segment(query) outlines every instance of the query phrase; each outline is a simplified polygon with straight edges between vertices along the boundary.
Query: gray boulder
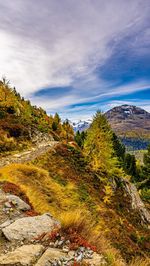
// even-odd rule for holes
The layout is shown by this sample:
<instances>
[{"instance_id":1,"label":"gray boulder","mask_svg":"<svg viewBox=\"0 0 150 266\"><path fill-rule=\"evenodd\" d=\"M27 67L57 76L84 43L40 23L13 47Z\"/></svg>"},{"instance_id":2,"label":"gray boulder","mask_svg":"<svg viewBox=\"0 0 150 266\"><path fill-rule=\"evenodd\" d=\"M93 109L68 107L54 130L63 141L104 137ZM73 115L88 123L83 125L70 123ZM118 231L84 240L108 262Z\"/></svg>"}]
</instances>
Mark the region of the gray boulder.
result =
<instances>
[{"instance_id":1,"label":"gray boulder","mask_svg":"<svg viewBox=\"0 0 150 266\"><path fill-rule=\"evenodd\" d=\"M49 214L44 214L42 215L41 215L33 217L24 217L19 219L2 229L2 231L5 236L9 241L18 240L27 240L29 241L45 233L51 232L54 228L54 227L59 225L59 223Z\"/></svg>"}]
</instances>

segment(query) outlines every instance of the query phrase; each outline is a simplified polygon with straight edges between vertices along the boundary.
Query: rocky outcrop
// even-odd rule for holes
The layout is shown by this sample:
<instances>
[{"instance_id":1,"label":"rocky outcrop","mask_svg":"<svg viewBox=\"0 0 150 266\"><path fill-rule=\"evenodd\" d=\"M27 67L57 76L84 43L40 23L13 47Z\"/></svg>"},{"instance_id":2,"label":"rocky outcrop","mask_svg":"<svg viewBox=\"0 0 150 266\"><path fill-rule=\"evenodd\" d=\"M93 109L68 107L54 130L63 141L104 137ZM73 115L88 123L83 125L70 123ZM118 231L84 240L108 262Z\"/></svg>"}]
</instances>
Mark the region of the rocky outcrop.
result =
<instances>
[{"instance_id":1,"label":"rocky outcrop","mask_svg":"<svg viewBox=\"0 0 150 266\"><path fill-rule=\"evenodd\" d=\"M86 263L86 265L93 266L99 266L106 265L106 262L103 255L98 254L95 252L94 252L87 248L82 247L75 251L70 251L66 254L60 249L52 248L48 248L39 260L35 266L43 266L48 265L46 266L57 265L55 266L64 265L75 265L75 263L80 265L81 262Z\"/></svg>"},{"instance_id":2,"label":"rocky outcrop","mask_svg":"<svg viewBox=\"0 0 150 266\"><path fill-rule=\"evenodd\" d=\"M24 245L16 249L15 251L9 252L7 254L0 256L0 265L7 266L15 266L13 265L22 266L28 266L33 264L42 253L44 249L42 245L36 244L38 245Z\"/></svg>"},{"instance_id":3,"label":"rocky outcrop","mask_svg":"<svg viewBox=\"0 0 150 266\"><path fill-rule=\"evenodd\" d=\"M146 208L143 202L140 197L138 192L136 186L129 181L124 179L121 179L121 183L123 186L126 193L129 197L131 202L131 205L132 209L137 211L141 219L141 223L146 224L150 227L150 214L148 210Z\"/></svg>"},{"instance_id":4,"label":"rocky outcrop","mask_svg":"<svg viewBox=\"0 0 150 266\"><path fill-rule=\"evenodd\" d=\"M15 265L18 266L34 266L32 265L41 266L72 266L76 264L86 263L86 265L93 266L99 266L106 265L106 261L103 255L99 254L95 252L91 249L87 247L81 246L74 250L70 250L71 243L68 236L63 236L58 229L60 228L60 223L53 218L50 214L45 214L32 217L26 216L25 211L31 207L15 195L7 194L0 190L0 203L2 214L4 214L5 218L0 226L0 231L5 237L3 237L3 249L0 248L0 265L7 266ZM50 240L51 233L57 231L57 235L55 240ZM7 209L13 209L13 211L7 211ZM1 233L0 235L0 242L1 240Z\"/></svg>"},{"instance_id":5,"label":"rocky outcrop","mask_svg":"<svg viewBox=\"0 0 150 266\"><path fill-rule=\"evenodd\" d=\"M54 138L52 137L53 136L47 133L43 133L39 131L34 129L31 134L31 137L32 143L36 145L37 146L45 146L43 145L47 146L48 143L54 141Z\"/></svg>"},{"instance_id":6,"label":"rocky outcrop","mask_svg":"<svg viewBox=\"0 0 150 266\"><path fill-rule=\"evenodd\" d=\"M42 215L41 215L33 217L24 217L19 219L2 229L2 231L6 238L10 241L17 240L21 241L22 240L31 240L39 236L44 233L47 233L51 231L57 226L60 224L49 214L44 214Z\"/></svg>"},{"instance_id":7,"label":"rocky outcrop","mask_svg":"<svg viewBox=\"0 0 150 266\"><path fill-rule=\"evenodd\" d=\"M0 229L1 229L9 225L19 218L23 217L24 216L24 212L29 211L31 208L32 207L17 196L12 194L4 193L0 188L0 222L1 220Z\"/></svg>"},{"instance_id":8,"label":"rocky outcrop","mask_svg":"<svg viewBox=\"0 0 150 266\"><path fill-rule=\"evenodd\" d=\"M7 194L6 197L7 203L9 203L11 207L15 206L18 210L25 211L32 209L31 208L31 207L17 196L9 194Z\"/></svg>"}]
</instances>

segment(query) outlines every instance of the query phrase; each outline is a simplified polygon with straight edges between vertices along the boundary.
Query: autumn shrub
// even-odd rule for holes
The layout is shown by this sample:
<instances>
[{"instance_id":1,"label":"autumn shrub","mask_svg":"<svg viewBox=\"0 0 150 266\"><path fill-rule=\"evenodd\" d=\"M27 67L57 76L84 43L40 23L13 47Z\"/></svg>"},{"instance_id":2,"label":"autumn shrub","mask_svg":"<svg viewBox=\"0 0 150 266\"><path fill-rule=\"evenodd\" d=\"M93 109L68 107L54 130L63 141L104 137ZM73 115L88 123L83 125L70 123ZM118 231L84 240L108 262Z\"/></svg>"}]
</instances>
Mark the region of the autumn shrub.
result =
<instances>
[{"instance_id":1,"label":"autumn shrub","mask_svg":"<svg viewBox=\"0 0 150 266\"><path fill-rule=\"evenodd\" d=\"M84 230L87 230L88 227L90 229L93 225L93 224L90 217L89 213L80 209L75 209L77 210L73 210L61 213L60 218L62 225L63 230L74 229L79 233L80 233Z\"/></svg>"},{"instance_id":2,"label":"autumn shrub","mask_svg":"<svg viewBox=\"0 0 150 266\"><path fill-rule=\"evenodd\" d=\"M5 134L4 133L0 133L0 153L10 151L15 150L17 146L16 141L13 139L15 138L9 137Z\"/></svg>"}]
</instances>

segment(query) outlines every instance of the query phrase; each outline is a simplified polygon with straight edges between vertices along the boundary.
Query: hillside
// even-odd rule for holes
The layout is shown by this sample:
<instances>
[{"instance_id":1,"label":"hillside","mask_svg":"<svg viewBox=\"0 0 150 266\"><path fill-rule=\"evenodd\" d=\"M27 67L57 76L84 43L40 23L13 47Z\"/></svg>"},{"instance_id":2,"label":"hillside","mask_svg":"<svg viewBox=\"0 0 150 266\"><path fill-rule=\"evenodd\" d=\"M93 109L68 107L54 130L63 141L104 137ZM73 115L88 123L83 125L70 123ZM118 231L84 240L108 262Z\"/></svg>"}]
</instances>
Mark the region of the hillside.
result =
<instances>
[{"instance_id":1,"label":"hillside","mask_svg":"<svg viewBox=\"0 0 150 266\"><path fill-rule=\"evenodd\" d=\"M3 80L0 84L1 95L0 108L0 154L1 158L0 167L0 217L1 221L0 230L0 265L45 265L44 263L49 262L49 256L55 255L57 260L49 265L89 266L98 266L102 265L111 266L129 266L149 265L150 237L149 233L150 219L149 211L142 202L136 187L130 182L131 176L123 167L125 152L124 148L112 131L107 119L101 112L97 112L87 132L77 136L82 138L81 146L77 144L77 137L74 136L73 129L68 120L62 122L57 112L54 116L48 116L44 110L31 105L31 103L23 98ZM34 263L37 259L42 259L42 253L45 258L43 264ZM58 256L63 257L65 261L60 264ZM19 196L25 203L19 201L14 195ZM148 166L145 173L150 173ZM145 199L148 209L150 204ZM142 172L144 176L143 180L148 177ZM32 258L27 264L27 259ZM14 259L17 264L12 264ZM149 191L147 191L147 195L149 198ZM7 201L8 197L12 199Z\"/></svg>"},{"instance_id":2,"label":"hillside","mask_svg":"<svg viewBox=\"0 0 150 266\"><path fill-rule=\"evenodd\" d=\"M55 149L50 151L38 158L28 165L20 165L18 164L7 166L0 170L2 187L7 191L15 192L15 187L9 185L8 181L20 187L20 191L23 191L29 199L35 211L42 214L49 212L61 222L66 234L73 238L74 233L76 232L76 242L80 236L91 245L94 245L98 251L105 255L110 264L107 265L121 265L122 257L129 262L134 255L135 257L148 255L149 249L149 230L141 226L137 211L132 210L130 203L130 198L126 193L122 198L122 190L121 188L112 194L110 187L101 181L94 172L90 171L88 166L82 154L78 149L71 146L59 145Z\"/></svg>"},{"instance_id":3,"label":"hillside","mask_svg":"<svg viewBox=\"0 0 150 266\"><path fill-rule=\"evenodd\" d=\"M58 140L73 139L73 132L72 128L67 121L62 122L57 112L54 116L49 116L43 109L36 106L31 105L30 101L26 100L17 92L15 88L11 88L8 81L4 78L0 83L0 154L10 152L17 150L20 151L29 148L34 144L35 145L45 141Z\"/></svg>"}]
</instances>

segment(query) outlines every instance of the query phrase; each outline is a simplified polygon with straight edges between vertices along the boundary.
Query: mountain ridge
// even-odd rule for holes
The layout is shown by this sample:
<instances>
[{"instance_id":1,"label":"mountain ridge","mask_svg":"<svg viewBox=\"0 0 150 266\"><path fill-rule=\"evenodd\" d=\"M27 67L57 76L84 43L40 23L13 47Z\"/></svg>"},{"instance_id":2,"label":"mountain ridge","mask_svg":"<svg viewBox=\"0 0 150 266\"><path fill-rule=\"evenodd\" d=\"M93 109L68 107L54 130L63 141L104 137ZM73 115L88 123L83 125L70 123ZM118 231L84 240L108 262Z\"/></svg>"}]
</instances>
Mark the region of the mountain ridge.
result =
<instances>
[{"instance_id":1,"label":"mountain ridge","mask_svg":"<svg viewBox=\"0 0 150 266\"><path fill-rule=\"evenodd\" d=\"M133 105L120 105L122 106L117 106L111 109L105 113L106 117L112 128L119 136L123 136L134 137L139 136L145 138L149 138L150 136L150 113L139 107L137 107Z\"/></svg>"},{"instance_id":2,"label":"mountain ridge","mask_svg":"<svg viewBox=\"0 0 150 266\"><path fill-rule=\"evenodd\" d=\"M106 112L105 113L107 119L112 129L123 142L127 148L135 149L146 149L150 141L150 113L143 109L134 105L129 105L125 104L123 105L114 107ZM79 131L81 132L86 130L89 128L91 123L90 120L84 121L80 120L78 123L74 123L72 124L75 132Z\"/></svg>"}]
</instances>

